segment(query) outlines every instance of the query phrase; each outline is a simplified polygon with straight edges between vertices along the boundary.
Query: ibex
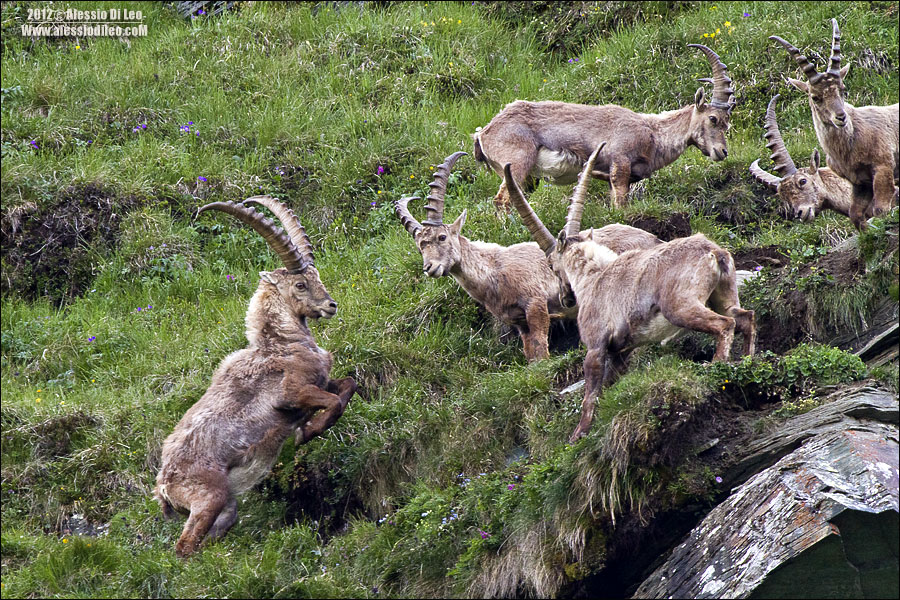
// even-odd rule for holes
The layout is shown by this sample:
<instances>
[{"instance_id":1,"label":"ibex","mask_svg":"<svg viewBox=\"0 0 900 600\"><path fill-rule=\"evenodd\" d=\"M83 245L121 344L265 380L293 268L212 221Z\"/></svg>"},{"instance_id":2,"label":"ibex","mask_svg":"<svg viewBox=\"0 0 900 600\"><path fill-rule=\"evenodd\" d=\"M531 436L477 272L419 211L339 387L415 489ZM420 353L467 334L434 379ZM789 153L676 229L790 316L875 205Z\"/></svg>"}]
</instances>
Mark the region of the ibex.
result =
<instances>
[{"instance_id":1,"label":"ibex","mask_svg":"<svg viewBox=\"0 0 900 600\"><path fill-rule=\"evenodd\" d=\"M180 558L196 552L205 536L212 540L225 534L237 520L236 496L253 487L268 474L286 438L294 432L297 444L305 443L332 426L343 413L357 387L353 378L329 379L332 355L317 345L306 321L310 318L331 318L338 307L323 285L313 264L311 244L295 214L272 197L256 196L240 204L216 201L201 208L199 212L213 209L229 213L257 231L282 260L284 268L260 273L260 281L245 318L248 347L229 354L219 365L205 394L187 411L163 445L161 466L154 495L167 519L176 511L189 516L174 550ZM260 204L270 209L286 228L286 233L262 214L244 204Z\"/></svg>"},{"instance_id":2,"label":"ibex","mask_svg":"<svg viewBox=\"0 0 900 600\"><path fill-rule=\"evenodd\" d=\"M825 73L818 73L814 65L794 46L778 36L769 37L785 47L803 71L809 82L791 78L787 80L798 90L807 93L818 142L825 151L827 166L852 184L852 190L849 217L858 230L867 227L866 218L882 214L890 210L892 200L896 198L895 183L898 178L898 148L900 133L900 118L897 105L854 107L844 101L846 87L844 81L850 65L841 67L840 32L836 19L832 19L833 30L832 49L829 65Z\"/></svg>"},{"instance_id":3,"label":"ibex","mask_svg":"<svg viewBox=\"0 0 900 600\"><path fill-rule=\"evenodd\" d=\"M580 226L589 178L602 143L586 162L573 195L565 226L556 240L534 213L512 175L510 165L505 166L505 177L511 200L549 260L563 293L571 289L579 306L577 320L581 338L588 351L584 362L585 390L580 421L568 440L572 442L587 434L592 422L595 402L604 386L612 383L626 369L630 353L638 346L658 342L665 343L676 336L682 328L714 334L718 341L713 361L727 361L736 329L744 335L744 354L754 354L756 330L753 311L740 308L734 264L730 254L700 234L650 247L617 254L608 248L575 235Z\"/></svg>"},{"instance_id":4,"label":"ibex","mask_svg":"<svg viewBox=\"0 0 900 600\"><path fill-rule=\"evenodd\" d=\"M428 218L420 223L409 213L408 202L421 198L407 197L394 202L395 211L404 227L412 236L423 259L423 271L431 277L452 276L468 294L502 322L514 328L522 339L525 358L531 362L548 357L548 334L551 317L574 319L576 312L573 302L560 295L557 281L544 255L535 243L521 243L507 247L479 241L471 241L460 233L467 215L465 210L450 226L443 223L444 199L449 172L464 152L457 152L450 156L436 169L425 209ZM656 236L642 230L623 225L611 225L600 229L588 230L579 234L620 251L653 246L662 243Z\"/></svg>"},{"instance_id":5,"label":"ibex","mask_svg":"<svg viewBox=\"0 0 900 600\"><path fill-rule=\"evenodd\" d=\"M852 188L850 182L840 177L827 167L819 168L820 158L818 150L813 151L809 168L798 169L789 155L781 136L775 115L774 105L780 96L776 95L770 100L765 117L765 137L768 142L765 146L773 152L770 157L774 164L774 169L780 175L773 175L760 168L758 159L751 164L750 170L756 179L775 190L782 203L789 209L792 216L806 222L812 221L822 210L829 209L849 217Z\"/></svg>"},{"instance_id":6,"label":"ibex","mask_svg":"<svg viewBox=\"0 0 900 600\"><path fill-rule=\"evenodd\" d=\"M482 129L474 134L474 155L477 160L486 163L502 178L505 164L512 163L512 175L516 182L529 189L534 178L547 178L558 185L574 183L586 159L601 141L608 141L608 146L591 175L610 182L612 202L617 207L624 207L630 184L645 178L676 160L691 144L714 161L721 161L727 157L726 133L735 101L727 68L715 52L703 45L689 44L705 54L712 68L713 93L711 102L705 103L703 87L697 90L693 103L679 109L658 114L641 114L617 105L587 105L549 101L538 102L516 101L509 104ZM506 183L502 183L494 201L498 208L509 206L509 194Z\"/></svg>"}]
</instances>

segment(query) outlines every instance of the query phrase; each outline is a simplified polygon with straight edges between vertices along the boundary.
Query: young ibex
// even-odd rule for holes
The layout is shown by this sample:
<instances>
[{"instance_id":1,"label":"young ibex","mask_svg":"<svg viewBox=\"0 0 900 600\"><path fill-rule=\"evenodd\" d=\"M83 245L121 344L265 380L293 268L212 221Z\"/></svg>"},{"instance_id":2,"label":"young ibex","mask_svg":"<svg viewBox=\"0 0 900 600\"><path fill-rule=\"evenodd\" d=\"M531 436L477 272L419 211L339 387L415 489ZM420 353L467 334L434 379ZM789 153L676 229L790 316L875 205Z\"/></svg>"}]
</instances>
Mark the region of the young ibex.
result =
<instances>
[{"instance_id":1,"label":"young ibex","mask_svg":"<svg viewBox=\"0 0 900 600\"><path fill-rule=\"evenodd\" d=\"M817 138L825 153L828 167L852 184L852 191L849 217L858 230L867 227L866 219L888 212L895 197L895 182L898 178L898 149L900 133L900 118L898 114L898 105L854 107L844 101L845 91L844 79L850 66L841 67L840 32L837 21L832 19L833 30L832 49L829 65L825 73L818 73L814 65L794 46L778 36L769 37L785 47L806 75L808 82L790 78L789 82L800 91L807 93Z\"/></svg>"},{"instance_id":2,"label":"young ibex","mask_svg":"<svg viewBox=\"0 0 900 600\"><path fill-rule=\"evenodd\" d=\"M427 219L420 223L409 213L408 202L421 198L407 197L394 202L395 211L404 226L412 236L423 259L423 271L431 277L452 276L468 294L502 322L514 328L522 339L525 356L530 362L548 357L548 334L551 317L575 319L574 302L560 295L557 280L537 244L530 242L504 247L496 244L470 240L460 234L467 215L465 210L450 226L443 223L444 199L449 172L464 152L457 152L450 156L435 171L426 209ZM623 225L611 225L600 229L588 230L579 235L620 251L653 246L662 243L656 236L642 230Z\"/></svg>"},{"instance_id":3,"label":"young ibex","mask_svg":"<svg viewBox=\"0 0 900 600\"><path fill-rule=\"evenodd\" d=\"M587 433L592 423L595 402L604 386L612 383L627 367L629 355L636 346L659 342L665 343L676 336L682 328L709 333L718 337L713 361L728 360L736 329L744 335L744 354L754 354L756 330L753 311L740 309L734 264L730 254L700 234L678 239L652 247L617 254L608 248L573 235L580 226L589 178L602 143L586 162L573 196L565 227L555 240L532 210L507 165L504 173L511 200L531 231L540 231L535 237L548 258L563 291L571 288L579 307L577 320L582 341L588 350L584 363L585 389L580 422L569 438L572 443Z\"/></svg>"},{"instance_id":4,"label":"young ibex","mask_svg":"<svg viewBox=\"0 0 900 600\"><path fill-rule=\"evenodd\" d=\"M239 204L218 201L202 207L199 212L212 209L229 213L258 231L282 260L285 268L260 273L260 283L250 302L245 321L248 347L223 358L206 393L189 409L163 444L161 466L154 495L169 519L175 510L189 516L174 550L181 558L197 551L205 536L213 540L225 534L238 518L236 496L250 489L268 474L286 438L293 432L297 443L305 443L332 426L343 413L357 387L353 378L329 379L332 355L317 345L307 324L307 318L331 318L338 307L327 291L313 265L312 247L296 215L272 197L258 196ZM268 207L285 226L286 233L255 209L243 205L256 203Z\"/></svg>"},{"instance_id":5,"label":"young ibex","mask_svg":"<svg viewBox=\"0 0 900 600\"><path fill-rule=\"evenodd\" d=\"M770 101L765 115L766 147L772 151L771 158L778 176L771 174L760 168L758 159L751 164L750 170L756 179L773 189L794 218L798 218L805 222L812 221L821 210L829 209L849 217L852 188L850 182L840 177L827 167L819 168L820 159L818 150L813 151L809 168L797 168L787 151L776 120L774 106L780 96L776 95Z\"/></svg>"},{"instance_id":6,"label":"young ibex","mask_svg":"<svg viewBox=\"0 0 900 600\"><path fill-rule=\"evenodd\" d=\"M505 164L512 163L512 177L528 190L534 178L547 178L558 185L575 182L586 159L601 141L608 141L608 146L591 175L610 182L612 202L616 207L624 206L630 184L645 178L676 160L689 145L697 146L703 154L717 162L727 157L726 133L735 101L727 68L715 52L703 45L689 44L705 54L712 68L713 96L709 103L704 102L704 89L697 89L693 103L682 108L657 114L641 114L617 105L596 106L550 101L537 102L517 101L510 103L482 129L474 134L474 155L477 161L485 162L502 178ZM494 200L499 209L509 207L509 191L503 182Z\"/></svg>"}]
</instances>

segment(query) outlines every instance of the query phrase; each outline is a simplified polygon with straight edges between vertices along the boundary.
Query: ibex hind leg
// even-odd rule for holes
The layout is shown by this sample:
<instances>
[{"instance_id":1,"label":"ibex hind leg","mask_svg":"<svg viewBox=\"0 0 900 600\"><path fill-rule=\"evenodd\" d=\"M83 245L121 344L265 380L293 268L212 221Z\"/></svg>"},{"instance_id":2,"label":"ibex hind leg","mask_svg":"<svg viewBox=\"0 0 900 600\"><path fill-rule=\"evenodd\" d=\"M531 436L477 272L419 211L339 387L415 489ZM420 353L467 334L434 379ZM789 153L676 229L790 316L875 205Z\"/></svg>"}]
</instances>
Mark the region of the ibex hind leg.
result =
<instances>
[{"instance_id":1,"label":"ibex hind leg","mask_svg":"<svg viewBox=\"0 0 900 600\"><path fill-rule=\"evenodd\" d=\"M190 514L175 548L176 555L180 557L187 557L198 550L202 541L218 518L220 514L232 498L225 473L213 472L208 472L200 476L195 476L191 485L182 487L180 496L189 501L190 509ZM222 524L227 520L227 515Z\"/></svg>"},{"instance_id":2,"label":"ibex hind leg","mask_svg":"<svg viewBox=\"0 0 900 600\"><path fill-rule=\"evenodd\" d=\"M755 354L757 334L754 311L742 309L738 307L733 307L728 310L728 315L735 319L736 330L743 335L743 341L742 354L752 356Z\"/></svg>"},{"instance_id":3,"label":"ibex hind leg","mask_svg":"<svg viewBox=\"0 0 900 600\"><path fill-rule=\"evenodd\" d=\"M708 333L714 335L717 339L717 346L712 362L723 361L728 359L733 341L736 326L735 319L717 313L698 302L693 305L679 307L673 310L663 311L665 318L675 325L686 329Z\"/></svg>"},{"instance_id":4,"label":"ibex hind leg","mask_svg":"<svg viewBox=\"0 0 900 600\"><path fill-rule=\"evenodd\" d=\"M535 164L537 153L537 149L528 141L528 146L511 152L507 152L502 161L495 162L500 168L496 171L503 179L504 175L503 168L507 163L511 164L510 170L513 178L526 193L532 188L529 176ZM504 180L494 198L494 203L498 212L511 212L511 206L508 191Z\"/></svg>"},{"instance_id":5,"label":"ibex hind leg","mask_svg":"<svg viewBox=\"0 0 900 600\"><path fill-rule=\"evenodd\" d=\"M237 500L233 496L228 499L226 504L213 523L207 535L208 540L213 540L223 536L233 526L237 519Z\"/></svg>"}]
</instances>

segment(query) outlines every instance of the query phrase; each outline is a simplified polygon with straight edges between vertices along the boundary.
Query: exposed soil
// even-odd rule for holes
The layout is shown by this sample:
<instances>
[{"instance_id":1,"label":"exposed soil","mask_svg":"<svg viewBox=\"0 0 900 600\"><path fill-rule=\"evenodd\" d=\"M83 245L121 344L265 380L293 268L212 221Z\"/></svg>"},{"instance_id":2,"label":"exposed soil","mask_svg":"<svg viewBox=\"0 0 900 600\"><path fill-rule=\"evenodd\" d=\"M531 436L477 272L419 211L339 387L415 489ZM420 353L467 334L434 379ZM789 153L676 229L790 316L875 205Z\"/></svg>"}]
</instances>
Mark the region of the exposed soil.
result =
<instances>
[{"instance_id":1,"label":"exposed soil","mask_svg":"<svg viewBox=\"0 0 900 600\"><path fill-rule=\"evenodd\" d=\"M781 249L775 246L767 246L769 247L756 248L734 252L733 255L736 269L743 270L753 270L757 267L765 267L780 268L786 265L790 262L789 257L782 253Z\"/></svg>"},{"instance_id":2,"label":"exposed soil","mask_svg":"<svg viewBox=\"0 0 900 600\"><path fill-rule=\"evenodd\" d=\"M112 248L118 235L122 216L140 203L135 197L122 197L99 185L94 183L66 188L52 201L34 209L28 214L22 215L15 221L4 218L2 248L2 290L3 294L13 291L27 299L47 296L57 303L83 294L94 277L92 254Z\"/></svg>"},{"instance_id":3,"label":"exposed soil","mask_svg":"<svg viewBox=\"0 0 900 600\"><path fill-rule=\"evenodd\" d=\"M628 221L628 225L644 230L655 235L664 241L670 241L677 238L686 237L690 236L692 232L690 222L690 216L686 213L675 213L665 220L661 220L656 217L641 215Z\"/></svg>"}]
</instances>

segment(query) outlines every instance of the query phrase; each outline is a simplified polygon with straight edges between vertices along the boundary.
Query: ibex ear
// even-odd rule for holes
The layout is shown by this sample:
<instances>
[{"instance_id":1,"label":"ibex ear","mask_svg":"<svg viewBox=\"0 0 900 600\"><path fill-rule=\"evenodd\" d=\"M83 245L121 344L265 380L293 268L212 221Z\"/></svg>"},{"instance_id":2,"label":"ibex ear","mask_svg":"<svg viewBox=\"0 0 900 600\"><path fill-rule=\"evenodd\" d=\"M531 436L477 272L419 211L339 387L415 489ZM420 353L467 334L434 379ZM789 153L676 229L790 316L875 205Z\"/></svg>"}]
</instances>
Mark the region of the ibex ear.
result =
<instances>
[{"instance_id":1,"label":"ibex ear","mask_svg":"<svg viewBox=\"0 0 900 600\"><path fill-rule=\"evenodd\" d=\"M268 283L273 285L277 285L278 279L274 276L272 272L266 272L264 271L259 273L260 278Z\"/></svg>"},{"instance_id":2,"label":"ibex ear","mask_svg":"<svg viewBox=\"0 0 900 600\"><path fill-rule=\"evenodd\" d=\"M450 231L454 234L458 235L461 231L466 219L467 214L467 210L464 210L457 218L450 227Z\"/></svg>"},{"instance_id":3,"label":"ibex ear","mask_svg":"<svg viewBox=\"0 0 900 600\"><path fill-rule=\"evenodd\" d=\"M698 108L702 108L704 105L704 100L705 94L704 89L701 87L696 90L694 100L695 104Z\"/></svg>"},{"instance_id":4,"label":"ibex ear","mask_svg":"<svg viewBox=\"0 0 900 600\"><path fill-rule=\"evenodd\" d=\"M558 248L562 251L566 248L567 238L568 240L565 229L562 229L559 233L557 237L557 241L556 246Z\"/></svg>"},{"instance_id":5,"label":"ibex ear","mask_svg":"<svg viewBox=\"0 0 900 600\"><path fill-rule=\"evenodd\" d=\"M819 167L820 161L820 157L818 149L814 149L813 153L812 153L810 166L811 168L811 173L814 174L816 173Z\"/></svg>"},{"instance_id":6,"label":"ibex ear","mask_svg":"<svg viewBox=\"0 0 900 600\"><path fill-rule=\"evenodd\" d=\"M845 78L850 69L850 64L845 65L840 71L841 80Z\"/></svg>"},{"instance_id":7,"label":"ibex ear","mask_svg":"<svg viewBox=\"0 0 900 600\"><path fill-rule=\"evenodd\" d=\"M807 93L809 92L809 87L807 83L803 81L796 79L792 78L788 78L788 82L796 88L802 92Z\"/></svg>"}]
</instances>

